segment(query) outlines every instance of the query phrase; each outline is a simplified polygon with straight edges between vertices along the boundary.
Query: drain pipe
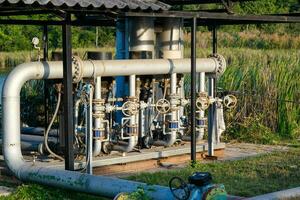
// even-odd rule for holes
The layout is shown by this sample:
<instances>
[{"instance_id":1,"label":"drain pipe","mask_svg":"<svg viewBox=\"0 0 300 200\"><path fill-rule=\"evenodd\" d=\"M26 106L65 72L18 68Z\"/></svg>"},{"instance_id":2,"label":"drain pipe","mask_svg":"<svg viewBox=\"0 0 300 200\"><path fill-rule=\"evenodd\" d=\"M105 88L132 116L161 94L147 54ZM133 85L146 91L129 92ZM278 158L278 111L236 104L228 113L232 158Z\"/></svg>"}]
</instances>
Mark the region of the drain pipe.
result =
<instances>
[{"instance_id":1,"label":"drain pipe","mask_svg":"<svg viewBox=\"0 0 300 200\"><path fill-rule=\"evenodd\" d=\"M130 115L128 133L129 137L128 142L121 142L124 144L117 144L112 146L112 150L123 152L128 152L132 151L135 146L136 146L138 142L137 125L138 127L137 121L138 123L137 116L138 118L137 114L135 114L131 116ZM130 75L129 78L129 101L134 101L132 102L136 103L136 75Z\"/></svg>"},{"instance_id":2,"label":"drain pipe","mask_svg":"<svg viewBox=\"0 0 300 200\"><path fill-rule=\"evenodd\" d=\"M94 176L78 172L55 169L47 167L42 167L24 159L21 150L21 136L20 113L20 92L23 85L26 81L36 79L56 79L63 78L63 66L62 62L33 62L19 65L12 70L6 79L2 90L3 142L3 153L5 162L8 167L16 177L24 181L28 181L61 188L74 190L80 192L85 192L106 197L112 198L121 192L132 192L141 187L146 191L150 198L170 200L173 199L169 188L155 185L151 186L137 182L124 180L116 178L100 176ZM95 76L104 76L127 75L136 74L140 75L147 74L167 74L171 71L179 73L189 73L190 65L190 59L184 59L173 60L173 65L167 60L157 60L143 60L143 63L138 60L90 61L81 62L83 66L80 74L82 77L91 78ZM197 59L197 73L202 71L213 73L220 67L226 67L225 62L222 66L215 58ZM73 69L73 76L77 69ZM150 68L145 66L153 66Z\"/></svg>"}]
</instances>

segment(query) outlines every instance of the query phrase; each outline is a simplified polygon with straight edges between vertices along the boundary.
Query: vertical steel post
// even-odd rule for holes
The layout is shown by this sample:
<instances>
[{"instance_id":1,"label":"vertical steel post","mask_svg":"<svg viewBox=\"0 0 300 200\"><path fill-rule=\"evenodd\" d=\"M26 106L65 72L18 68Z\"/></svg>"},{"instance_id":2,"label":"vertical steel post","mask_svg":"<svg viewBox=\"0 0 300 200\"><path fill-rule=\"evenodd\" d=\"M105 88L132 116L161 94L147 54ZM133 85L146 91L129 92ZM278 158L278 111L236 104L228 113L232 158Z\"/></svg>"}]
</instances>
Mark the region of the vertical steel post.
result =
<instances>
[{"instance_id":1,"label":"vertical steel post","mask_svg":"<svg viewBox=\"0 0 300 200\"><path fill-rule=\"evenodd\" d=\"M214 103L209 107L208 118L208 156L214 156L214 146L216 131L216 122L215 118L216 110L216 103ZM216 79L213 75L212 77L209 77L209 96L213 98L215 98L216 94ZM217 32L215 24L212 28L212 42L213 54L216 54L217 52Z\"/></svg>"},{"instance_id":2,"label":"vertical steel post","mask_svg":"<svg viewBox=\"0 0 300 200\"><path fill-rule=\"evenodd\" d=\"M64 123L65 145L65 170L74 170L74 162L73 139L74 135L73 116L73 107L72 84L72 45L71 24L70 26L71 18L71 14L68 13L66 16L65 22L62 26L63 54L63 83L64 87L63 91L64 97L63 95L64 111Z\"/></svg>"},{"instance_id":3,"label":"vertical steel post","mask_svg":"<svg viewBox=\"0 0 300 200\"><path fill-rule=\"evenodd\" d=\"M192 20L191 31L191 158L193 165L196 161L196 129L195 125L196 123L195 118L196 106L195 102L196 98L196 36L197 22L197 18L195 17L194 16Z\"/></svg>"},{"instance_id":4,"label":"vertical steel post","mask_svg":"<svg viewBox=\"0 0 300 200\"><path fill-rule=\"evenodd\" d=\"M49 87L48 80L45 79L44 82L44 126L45 130L47 129L49 121L49 95L50 97L49 91ZM48 59L48 27L49 26L45 25L43 27L43 38L42 36L43 44L43 61L47 61Z\"/></svg>"}]
</instances>

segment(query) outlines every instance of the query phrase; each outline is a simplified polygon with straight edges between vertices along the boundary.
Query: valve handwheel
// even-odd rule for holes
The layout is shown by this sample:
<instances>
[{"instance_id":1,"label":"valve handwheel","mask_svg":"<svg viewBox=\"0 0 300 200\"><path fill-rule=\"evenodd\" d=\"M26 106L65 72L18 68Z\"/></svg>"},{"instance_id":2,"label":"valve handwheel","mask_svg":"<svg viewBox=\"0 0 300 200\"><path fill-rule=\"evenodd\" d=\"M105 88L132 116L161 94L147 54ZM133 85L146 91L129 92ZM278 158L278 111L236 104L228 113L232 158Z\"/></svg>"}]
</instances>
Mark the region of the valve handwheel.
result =
<instances>
[{"instance_id":1,"label":"valve handwheel","mask_svg":"<svg viewBox=\"0 0 300 200\"><path fill-rule=\"evenodd\" d=\"M122 106L122 112L125 116L129 117L127 116L131 116L134 115L138 113L138 104L134 102L130 101L125 102Z\"/></svg>"},{"instance_id":2,"label":"valve handwheel","mask_svg":"<svg viewBox=\"0 0 300 200\"><path fill-rule=\"evenodd\" d=\"M160 99L156 102L155 107L157 111L158 112L162 114L165 114L169 112L171 107L171 106L170 102L166 99Z\"/></svg>"},{"instance_id":3,"label":"valve handwheel","mask_svg":"<svg viewBox=\"0 0 300 200\"><path fill-rule=\"evenodd\" d=\"M183 182L185 181L179 177L173 177L169 182L169 187L173 196L178 200L188 200L191 191L190 190L187 183Z\"/></svg>"},{"instance_id":4,"label":"valve handwheel","mask_svg":"<svg viewBox=\"0 0 300 200\"><path fill-rule=\"evenodd\" d=\"M209 105L210 105L209 98L206 96L201 96L197 98L196 103L196 107L200 110L204 111L204 110L208 109Z\"/></svg>"},{"instance_id":5,"label":"valve handwheel","mask_svg":"<svg viewBox=\"0 0 300 200\"><path fill-rule=\"evenodd\" d=\"M237 102L237 98L233 95L228 95L224 97L223 102L224 106L230 109L234 108L235 106L236 108Z\"/></svg>"}]
</instances>

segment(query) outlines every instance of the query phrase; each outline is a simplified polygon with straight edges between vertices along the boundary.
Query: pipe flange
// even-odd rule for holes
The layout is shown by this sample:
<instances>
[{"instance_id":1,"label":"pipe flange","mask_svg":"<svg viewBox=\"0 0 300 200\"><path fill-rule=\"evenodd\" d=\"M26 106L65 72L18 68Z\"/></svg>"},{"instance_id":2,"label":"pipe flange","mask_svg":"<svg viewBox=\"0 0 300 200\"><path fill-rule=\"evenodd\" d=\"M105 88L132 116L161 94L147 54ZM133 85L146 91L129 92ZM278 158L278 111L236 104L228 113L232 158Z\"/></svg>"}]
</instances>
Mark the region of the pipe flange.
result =
<instances>
[{"instance_id":1,"label":"pipe flange","mask_svg":"<svg viewBox=\"0 0 300 200\"><path fill-rule=\"evenodd\" d=\"M104 119L105 115L104 113L95 113L91 115L94 117L92 118L99 118Z\"/></svg>"},{"instance_id":2,"label":"pipe flange","mask_svg":"<svg viewBox=\"0 0 300 200\"><path fill-rule=\"evenodd\" d=\"M218 64L216 70L216 75L219 76L223 74L225 72L226 68L226 61L224 57L222 55L218 54L213 54L208 57L213 58L215 58Z\"/></svg>"},{"instance_id":3,"label":"pipe flange","mask_svg":"<svg viewBox=\"0 0 300 200\"><path fill-rule=\"evenodd\" d=\"M105 103L105 99L93 99L93 104L95 104L104 105Z\"/></svg>"},{"instance_id":4,"label":"pipe flange","mask_svg":"<svg viewBox=\"0 0 300 200\"><path fill-rule=\"evenodd\" d=\"M128 101L135 102L139 101L138 100L137 97L133 96L129 96L128 99Z\"/></svg>"},{"instance_id":5,"label":"pipe flange","mask_svg":"<svg viewBox=\"0 0 300 200\"><path fill-rule=\"evenodd\" d=\"M81 78L82 80L83 74L83 62L80 58L79 56L72 56L72 63L73 73L74 71L73 76L73 82L76 83L80 82Z\"/></svg>"}]
</instances>

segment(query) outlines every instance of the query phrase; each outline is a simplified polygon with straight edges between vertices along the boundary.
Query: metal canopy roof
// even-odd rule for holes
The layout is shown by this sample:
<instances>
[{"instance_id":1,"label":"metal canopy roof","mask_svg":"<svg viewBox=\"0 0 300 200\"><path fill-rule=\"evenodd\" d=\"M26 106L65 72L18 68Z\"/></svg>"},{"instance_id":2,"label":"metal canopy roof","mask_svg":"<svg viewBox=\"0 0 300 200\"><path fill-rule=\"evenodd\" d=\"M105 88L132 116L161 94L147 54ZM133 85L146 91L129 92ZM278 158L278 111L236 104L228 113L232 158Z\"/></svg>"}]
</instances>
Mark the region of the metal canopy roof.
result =
<instances>
[{"instance_id":1,"label":"metal canopy roof","mask_svg":"<svg viewBox=\"0 0 300 200\"><path fill-rule=\"evenodd\" d=\"M10 7L8 8L24 6L37 7L47 7L70 8L81 8L90 9L88 8L95 9L108 9L131 10L145 10L160 11L167 10L171 7L167 4L156 0L0 0L0 7Z\"/></svg>"},{"instance_id":2,"label":"metal canopy roof","mask_svg":"<svg viewBox=\"0 0 300 200\"><path fill-rule=\"evenodd\" d=\"M170 5L178 5L195 4L206 4L219 3L223 4L224 3L233 2L250 1L254 1L252 0L229 0L231 1L225 0L161 0L161 1L166 3Z\"/></svg>"}]
</instances>

